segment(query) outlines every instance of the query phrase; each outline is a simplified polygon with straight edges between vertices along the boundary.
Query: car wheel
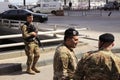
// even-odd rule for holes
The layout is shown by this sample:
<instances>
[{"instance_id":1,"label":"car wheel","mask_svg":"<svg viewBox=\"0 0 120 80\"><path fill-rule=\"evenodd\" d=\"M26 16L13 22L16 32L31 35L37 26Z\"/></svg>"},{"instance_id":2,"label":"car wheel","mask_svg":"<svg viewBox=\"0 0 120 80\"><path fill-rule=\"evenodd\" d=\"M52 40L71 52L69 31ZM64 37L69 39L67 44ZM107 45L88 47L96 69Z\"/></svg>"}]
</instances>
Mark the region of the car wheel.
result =
<instances>
[{"instance_id":1,"label":"car wheel","mask_svg":"<svg viewBox=\"0 0 120 80\"><path fill-rule=\"evenodd\" d=\"M104 11L107 11L107 9L104 9Z\"/></svg>"},{"instance_id":2,"label":"car wheel","mask_svg":"<svg viewBox=\"0 0 120 80\"><path fill-rule=\"evenodd\" d=\"M42 13L40 11L36 11L36 13Z\"/></svg>"},{"instance_id":3,"label":"car wheel","mask_svg":"<svg viewBox=\"0 0 120 80\"><path fill-rule=\"evenodd\" d=\"M118 6L117 8L114 9L118 11L119 9L119 8Z\"/></svg>"},{"instance_id":4,"label":"car wheel","mask_svg":"<svg viewBox=\"0 0 120 80\"><path fill-rule=\"evenodd\" d=\"M56 15L56 11L54 10L50 12L53 14Z\"/></svg>"},{"instance_id":5,"label":"car wheel","mask_svg":"<svg viewBox=\"0 0 120 80\"><path fill-rule=\"evenodd\" d=\"M42 19L40 19L39 22L42 23L45 21Z\"/></svg>"}]
</instances>

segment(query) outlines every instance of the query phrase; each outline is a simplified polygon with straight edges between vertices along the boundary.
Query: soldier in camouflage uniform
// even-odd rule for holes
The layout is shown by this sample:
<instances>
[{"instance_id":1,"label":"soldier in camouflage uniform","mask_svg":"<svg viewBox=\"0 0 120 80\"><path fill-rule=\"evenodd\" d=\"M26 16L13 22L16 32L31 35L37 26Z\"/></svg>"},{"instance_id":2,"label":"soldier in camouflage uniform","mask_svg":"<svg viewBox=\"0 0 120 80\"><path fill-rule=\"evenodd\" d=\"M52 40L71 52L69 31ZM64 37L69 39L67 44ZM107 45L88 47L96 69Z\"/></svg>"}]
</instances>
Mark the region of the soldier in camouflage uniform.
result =
<instances>
[{"instance_id":1,"label":"soldier in camouflage uniform","mask_svg":"<svg viewBox=\"0 0 120 80\"><path fill-rule=\"evenodd\" d=\"M119 78L120 72L120 58L111 52L111 49L114 45L114 36L111 34L107 33L102 35L99 37L99 50L97 51L92 51L85 54L84 55L78 63L77 68L74 75L74 80L120 80Z\"/></svg>"},{"instance_id":2,"label":"soldier in camouflage uniform","mask_svg":"<svg viewBox=\"0 0 120 80\"><path fill-rule=\"evenodd\" d=\"M30 74L31 74L35 75L33 74L41 72L36 68L36 64L39 58L40 54L39 51L40 53L39 45L38 44L38 40L36 39L37 35L37 31L38 32L36 28L35 27L32 22L33 20L33 15L31 14L27 14L27 21L22 27L21 25L22 35L24 40L25 46L25 50L27 57L27 68L26 72Z\"/></svg>"},{"instance_id":3,"label":"soldier in camouflage uniform","mask_svg":"<svg viewBox=\"0 0 120 80\"><path fill-rule=\"evenodd\" d=\"M53 63L54 71L54 76L53 80L72 80L73 74L76 68L77 64L78 61L76 56L73 50L73 48L75 48L78 42L78 33L79 35L78 31L74 30L76 29L70 28L65 31L64 42L57 47L55 52L54 59L54 65Z\"/></svg>"}]
</instances>

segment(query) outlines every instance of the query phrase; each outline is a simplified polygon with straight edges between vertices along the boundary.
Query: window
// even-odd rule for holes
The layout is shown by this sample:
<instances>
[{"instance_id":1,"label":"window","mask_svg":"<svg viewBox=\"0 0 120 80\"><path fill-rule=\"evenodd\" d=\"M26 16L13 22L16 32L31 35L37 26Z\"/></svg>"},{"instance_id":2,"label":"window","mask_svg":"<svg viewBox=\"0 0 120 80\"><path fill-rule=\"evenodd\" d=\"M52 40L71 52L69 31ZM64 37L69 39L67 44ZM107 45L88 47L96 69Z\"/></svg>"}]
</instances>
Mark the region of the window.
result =
<instances>
[{"instance_id":1,"label":"window","mask_svg":"<svg viewBox=\"0 0 120 80\"><path fill-rule=\"evenodd\" d=\"M22 15L24 15L28 13L27 11L23 10L19 10L19 14Z\"/></svg>"},{"instance_id":2,"label":"window","mask_svg":"<svg viewBox=\"0 0 120 80\"><path fill-rule=\"evenodd\" d=\"M11 15L16 15L17 13L17 11L16 10L12 10L7 13Z\"/></svg>"}]
</instances>

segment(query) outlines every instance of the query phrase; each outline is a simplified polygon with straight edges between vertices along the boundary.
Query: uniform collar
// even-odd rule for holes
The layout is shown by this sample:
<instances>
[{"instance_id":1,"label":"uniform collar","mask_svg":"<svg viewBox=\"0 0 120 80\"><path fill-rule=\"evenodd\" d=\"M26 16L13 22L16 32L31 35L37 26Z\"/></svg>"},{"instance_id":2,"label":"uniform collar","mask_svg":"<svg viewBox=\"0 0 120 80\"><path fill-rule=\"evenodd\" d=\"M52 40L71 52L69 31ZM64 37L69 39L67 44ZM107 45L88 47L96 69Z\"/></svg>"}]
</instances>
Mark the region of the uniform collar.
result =
<instances>
[{"instance_id":1,"label":"uniform collar","mask_svg":"<svg viewBox=\"0 0 120 80\"><path fill-rule=\"evenodd\" d=\"M64 43L66 42L62 43L71 51L73 51L73 49L69 47Z\"/></svg>"},{"instance_id":2,"label":"uniform collar","mask_svg":"<svg viewBox=\"0 0 120 80\"><path fill-rule=\"evenodd\" d=\"M104 50L99 50L102 52L106 54L107 54L111 55L112 53L112 51L110 50L102 49Z\"/></svg>"}]
</instances>

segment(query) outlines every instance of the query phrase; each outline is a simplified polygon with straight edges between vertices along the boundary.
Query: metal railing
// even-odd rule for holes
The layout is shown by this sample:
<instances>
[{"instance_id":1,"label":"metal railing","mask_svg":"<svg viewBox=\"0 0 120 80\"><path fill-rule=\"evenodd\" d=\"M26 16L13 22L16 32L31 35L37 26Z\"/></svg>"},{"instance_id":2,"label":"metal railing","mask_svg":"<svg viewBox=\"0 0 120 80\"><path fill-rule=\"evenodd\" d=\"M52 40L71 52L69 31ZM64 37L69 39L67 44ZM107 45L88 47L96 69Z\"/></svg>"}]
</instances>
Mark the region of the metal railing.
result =
<instances>
[{"instance_id":1,"label":"metal railing","mask_svg":"<svg viewBox=\"0 0 120 80\"><path fill-rule=\"evenodd\" d=\"M58 36L60 37L56 36L59 34L57 33L62 33L66 30L57 30L57 26L55 25L54 24L54 29L52 31L40 32L39 30L38 35L40 36L41 35L45 35L52 34L57 38L55 39L51 39L41 40L41 43L51 42L63 40L63 36ZM6 26L12 26L10 25L14 26L13 25L17 27L20 27L20 25L24 22L18 21L18 22L14 20L9 20L8 22L5 18L5 20L0 20L1 24ZM0 48L5 48L10 47L21 46L25 44L22 42L17 42L19 43L14 43L4 44L0 44ZM5 39L19 38L22 37L22 34L13 34L9 35L4 35L0 36L0 40ZM82 28L78 29L75 29L79 31L84 30L89 30L86 28ZM87 36L85 35L81 34L81 37L85 36L83 37ZM15 23L10 23L14 21L15 21ZM11 27L7 27L9 28ZM4 22L5 22L5 23L4 24ZM6 23L7 22L9 23ZM18 29L19 29L20 28L18 28Z\"/></svg>"},{"instance_id":2,"label":"metal railing","mask_svg":"<svg viewBox=\"0 0 120 80\"><path fill-rule=\"evenodd\" d=\"M0 19L0 25L2 25L10 27L20 27L22 23L26 22L24 21L14 20L4 19Z\"/></svg>"},{"instance_id":3,"label":"metal railing","mask_svg":"<svg viewBox=\"0 0 120 80\"><path fill-rule=\"evenodd\" d=\"M0 48L6 48L8 47L21 46L25 44L23 42L19 42L19 43L5 44L0 45ZM14 35L8 35L0 36L0 40L3 39L8 39L15 38L22 37L22 34L16 34ZM49 34L53 34L62 33L66 30L57 30L59 31L54 31L42 32L38 32L38 35ZM41 43L50 42L58 41L63 40L63 37L58 37L55 39L53 39L41 40ZM76 30L80 31L83 30L87 30L87 28L83 28L79 29ZM80 35L83 37L84 36L85 37L87 35Z\"/></svg>"},{"instance_id":4,"label":"metal railing","mask_svg":"<svg viewBox=\"0 0 120 80\"><path fill-rule=\"evenodd\" d=\"M89 10L85 9L86 10L78 10L80 9L76 10L72 9L74 10L66 10L64 11L66 16L87 16L91 15L96 16L97 15L98 16L102 16L103 12L101 9L93 9Z\"/></svg>"}]
</instances>

